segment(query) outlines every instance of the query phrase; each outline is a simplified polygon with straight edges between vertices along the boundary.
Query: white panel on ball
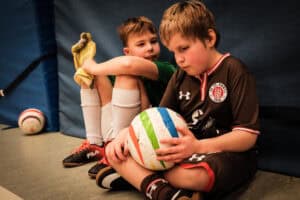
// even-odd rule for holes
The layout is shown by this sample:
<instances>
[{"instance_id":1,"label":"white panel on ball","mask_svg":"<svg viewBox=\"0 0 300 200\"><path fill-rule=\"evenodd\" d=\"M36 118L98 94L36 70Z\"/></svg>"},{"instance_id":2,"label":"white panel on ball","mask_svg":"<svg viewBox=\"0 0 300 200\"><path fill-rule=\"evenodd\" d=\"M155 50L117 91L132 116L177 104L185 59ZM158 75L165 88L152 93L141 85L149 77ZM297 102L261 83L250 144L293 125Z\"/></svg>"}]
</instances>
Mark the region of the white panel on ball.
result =
<instances>
[{"instance_id":1,"label":"white panel on ball","mask_svg":"<svg viewBox=\"0 0 300 200\"><path fill-rule=\"evenodd\" d=\"M32 108L30 108L25 110L19 115L18 119L18 123L19 127L23 133L28 134L34 134L38 133L44 128L45 124L45 117L43 113L38 109Z\"/></svg>"},{"instance_id":2,"label":"white panel on ball","mask_svg":"<svg viewBox=\"0 0 300 200\"><path fill-rule=\"evenodd\" d=\"M186 126L184 119L177 113L170 109L162 107L154 107L145 110L138 115L133 119L129 128L128 146L132 157L141 165L148 169L153 170L165 170L170 168L174 166L174 163L166 162L157 160L155 150L159 148L163 148L167 146L159 142L161 139L171 137L180 137L180 133L175 129L175 126Z\"/></svg>"}]
</instances>

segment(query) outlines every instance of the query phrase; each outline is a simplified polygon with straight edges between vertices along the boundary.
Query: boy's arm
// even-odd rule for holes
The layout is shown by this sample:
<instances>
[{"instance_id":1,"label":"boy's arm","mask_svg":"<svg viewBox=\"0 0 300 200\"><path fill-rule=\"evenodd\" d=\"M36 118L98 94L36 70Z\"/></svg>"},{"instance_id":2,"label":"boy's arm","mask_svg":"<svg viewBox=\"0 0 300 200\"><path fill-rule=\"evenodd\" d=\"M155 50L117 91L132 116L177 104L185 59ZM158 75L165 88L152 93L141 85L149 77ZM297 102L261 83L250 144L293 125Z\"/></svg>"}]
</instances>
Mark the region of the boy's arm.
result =
<instances>
[{"instance_id":1,"label":"boy's arm","mask_svg":"<svg viewBox=\"0 0 300 200\"><path fill-rule=\"evenodd\" d=\"M195 144L196 150L196 152L206 153L223 151L232 152L240 152L245 151L251 148L255 145L257 138L258 134L252 133L245 131L239 130L235 130L217 137L205 139L198 140L196 146Z\"/></svg>"},{"instance_id":2,"label":"boy's arm","mask_svg":"<svg viewBox=\"0 0 300 200\"><path fill-rule=\"evenodd\" d=\"M194 135L187 127L176 127L182 136L178 138L165 138L160 140L161 143L168 144L170 147L156 150L158 160L162 160L170 162L179 162L195 153L204 154L210 153L225 152L243 152L252 148L255 144L258 135L246 131L236 130L220 136L212 138L204 139L197 140Z\"/></svg>"},{"instance_id":3,"label":"boy's arm","mask_svg":"<svg viewBox=\"0 0 300 200\"><path fill-rule=\"evenodd\" d=\"M135 56L119 56L106 61L101 63L96 63L93 59L89 59L85 61L82 67L84 70L90 74L95 75L101 75L105 76L110 75L130 75L143 76L150 79L155 80L158 78L158 70L156 64L153 62L143 58Z\"/></svg>"}]
</instances>

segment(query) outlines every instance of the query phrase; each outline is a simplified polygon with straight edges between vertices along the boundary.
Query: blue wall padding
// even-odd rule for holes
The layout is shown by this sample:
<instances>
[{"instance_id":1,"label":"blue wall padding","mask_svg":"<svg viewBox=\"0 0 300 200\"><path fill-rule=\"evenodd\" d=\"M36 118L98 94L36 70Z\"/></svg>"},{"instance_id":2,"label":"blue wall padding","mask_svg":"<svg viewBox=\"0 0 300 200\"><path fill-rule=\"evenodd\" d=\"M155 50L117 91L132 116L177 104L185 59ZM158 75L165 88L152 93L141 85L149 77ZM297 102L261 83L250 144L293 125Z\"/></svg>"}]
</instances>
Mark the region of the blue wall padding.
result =
<instances>
[{"instance_id":1,"label":"blue wall padding","mask_svg":"<svg viewBox=\"0 0 300 200\"><path fill-rule=\"evenodd\" d=\"M258 141L260 151L259 162L259 168L261 169L284 173L292 175L300 176L300 160L297 154L300 146L300 120L299 116L300 106L300 95L298 95L300 82L300 67L298 55L300 51L300 40L297 38L300 33L300 15L299 11L300 7L297 1L291 0L276 2L270 0L262 1L234 1L230 0L220 1L214 0L205 2L214 12L221 35L220 50L227 51L240 58L247 64L251 72L255 75L257 82L257 86L261 109L261 134Z\"/></svg>"},{"instance_id":2,"label":"blue wall padding","mask_svg":"<svg viewBox=\"0 0 300 200\"><path fill-rule=\"evenodd\" d=\"M300 147L299 128L300 121L299 118L300 108L292 107L282 107L279 106L275 107L261 107L262 117L262 133L259 139L260 152L259 161L259 167L263 169L286 174L294 176L300 177L300 170L299 151Z\"/></svg>"},{"instance_id":3,"label":"blue wall padding","mask_svg":"<svg viewBox=\"0 0 300 200\"><path fill-rule=\"evenodd\" d=\"M1 20L2 31L0 33L1 42L0 73L0 89L6 88L30 63L41 56L50 53L56 53L56 45L54 27L53 1L32 1L18 0L16 1L8 1L0 9L2 15ZM18 86L4 97L0 98L0 123L17 126L17 120L20 113L27 108L36 108L41 110L45 114L47 121L44 131L55 131L59 130L58 117L58 93L57 62L55 55L46 60L42 61Z\"/></svg>"},{"instance_id":4,"label":"blue wall padding","mask_svg":"<svg viewBox=\"0 0 300 200\"><path fill-rule=\"evenodd\" d=\"M261 106L293 106L300 108L300 95L296 95L299 91L297 85L299 85L300 70L298 59L298 53L300 50L300 41L298 37L300 30L299 26L300 22L299 13L300 6L298 5L296 0L291 0L275 2L271 0L259 1L238 1L228 0L220 1L215 0L211 1L206 1L208 6L212 9L215 14L218 26L221 33L221 41L220 50L227 51L240 58L247 64L256 77Z\"/></svg>"},{"instance_id":5,"label":"blue wall padding","mask_svg":"<svg viewBox=\"0 0 300 200\"><path fill-rule=\"evenodd\" d=\"M261 109L261 132L258 143L260 149L259 164L260 169L293 175L300 176L299 166L300 162L298 154L300 143L299 129L300 125L298 114L300 110L300 98L298 86L300 85L300 69L298 55L300 51L300 41L298 37L300 33L300 8L296 0L276 1L267 0L263 1L206 0L205 2L215 15L221 38L219 49L222 53L229 52L233 55L242 59L247 65L250 71L256 76L257 86ZM121 45L115 29L125 18L140 15L149 16L158 26L163 12L170 5L175 1L128 0L124 1L108 1L100 2L95 0L79 1L66 0L62 1L55 0L56 34L59 55L58 60L59 82L60 125L62 133L74 136L85 137L84 127L80 105L79 88L73 80L74 71L70 49L73 44L78 41L79 34L85 30L92 33L97 44L97 61L102 61L122 54ZM170 55L164 52L162 57L169 59Z\"/></svg>"}]
</instances>

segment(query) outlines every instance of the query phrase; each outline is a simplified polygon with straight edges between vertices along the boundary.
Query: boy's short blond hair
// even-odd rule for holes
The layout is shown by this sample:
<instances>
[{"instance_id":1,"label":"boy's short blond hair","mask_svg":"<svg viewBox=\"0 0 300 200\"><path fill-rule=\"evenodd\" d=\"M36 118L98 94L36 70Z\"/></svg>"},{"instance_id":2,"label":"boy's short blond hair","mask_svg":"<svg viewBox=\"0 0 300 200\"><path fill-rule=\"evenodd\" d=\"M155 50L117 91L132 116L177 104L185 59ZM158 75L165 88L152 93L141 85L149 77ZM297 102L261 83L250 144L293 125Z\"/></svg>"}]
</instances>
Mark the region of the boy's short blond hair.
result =
<instances>
[{"instance_id":1,"label":"boy's short blond hair","mask_svg":"<svg viewBox=\"0 0 300 200\"><path fill-rule=\"evenodd\" d=\"M178 33L182 35L183 37L195 39L197 38L202 41L209 38L208 30L211 29L215 31L217 35L217 38L215 46L217 46L219 41L219 35L216 29L215 20L213 15L210 10L206 8L206 7L201 1L195 0L188 0L176 3L170 7L166 10L164 12L159 29L160 37L161 41L165 46L169 46L170 39L174 34Z\"/></svg>"},{"instance_id":2,"label":"boy's short blond hair","mask_svg":"<svg viewBox=\"0 0 300 200\"><path fill-rule=\"evenodd\" d=\"M157 30L153 22L148 18L144 16L137 16L139 17L135 17L129 18L122 23L118 28L118 33L121 40L123 44L123 46L127 46L128 38L130 34L142 34L148 31L154 34L157 34Z\"/></svg>"}]
</instances>

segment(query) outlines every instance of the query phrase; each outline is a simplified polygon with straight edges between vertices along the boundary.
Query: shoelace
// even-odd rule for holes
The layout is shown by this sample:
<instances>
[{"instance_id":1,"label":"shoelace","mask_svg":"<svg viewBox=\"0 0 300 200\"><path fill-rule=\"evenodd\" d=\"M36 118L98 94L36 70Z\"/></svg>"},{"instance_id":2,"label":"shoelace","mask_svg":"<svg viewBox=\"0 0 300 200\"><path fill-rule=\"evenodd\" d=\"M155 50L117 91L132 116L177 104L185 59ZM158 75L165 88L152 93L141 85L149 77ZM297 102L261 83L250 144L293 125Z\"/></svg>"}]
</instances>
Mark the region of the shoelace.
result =
<instances>
[{"instance_id":1,"label":"shoelace","mask_svg":"<svg viewBox=\"0 0 300 200\"><path fill-rule=\"evenodd\" d=\"M81 152L81 151L89 148L90 144L88 140L84 140L82 144L79 146L81 147L79 147L72 151L74 152L71 153L75 154L73 153L77 153Z\"/></svg>"},{"instance_id":2,"label":"shoelace","mask_svg":"<svg viewBox=\"0 0 300 200\"><path fill-rule=\"evenodd\" d=\"M103 156L102 159L101 158L98 162L98 164L104 164L108 166L110 166L110 165L105 156Z\"/></svg>"},{"instance_id":3,"label":"shoelace","mask_svg":"<svg viewBox=\"0 0 300 200\"><path fill-rule=\"evenodd\" d=\"M109 143L113 140L108 140L110 141L106 141L104 144L104 147L102 152L101 152L103 157L101 157L103 158L99 160L98 163L101 164L102 163L109 166L110 165L106 157L105 153L105 149L108 143Z\"/></svg>"}]
</instances>

